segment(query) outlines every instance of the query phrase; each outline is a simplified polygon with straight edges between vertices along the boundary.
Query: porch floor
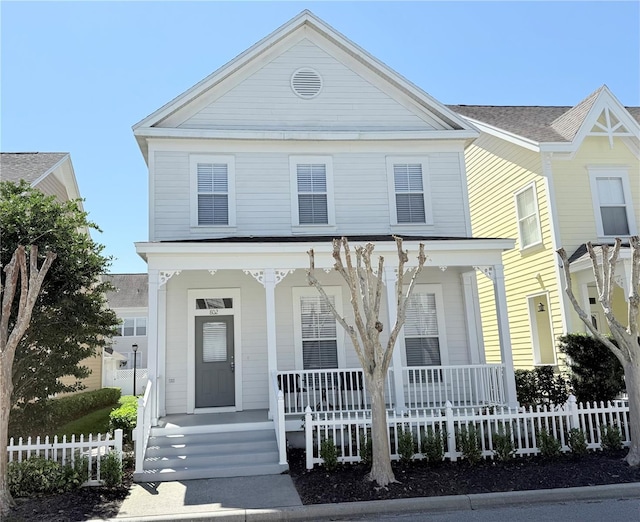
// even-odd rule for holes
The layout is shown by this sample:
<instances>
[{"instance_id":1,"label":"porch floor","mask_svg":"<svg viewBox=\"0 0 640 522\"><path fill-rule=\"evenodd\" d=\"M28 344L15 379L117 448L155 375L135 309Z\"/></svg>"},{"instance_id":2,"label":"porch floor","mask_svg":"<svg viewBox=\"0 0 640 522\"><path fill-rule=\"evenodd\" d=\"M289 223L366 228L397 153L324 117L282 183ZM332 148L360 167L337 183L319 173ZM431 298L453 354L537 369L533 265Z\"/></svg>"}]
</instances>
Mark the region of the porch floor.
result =
<instances>
[{"instance_id":1,"label":"porch floor","mask_svg":"<svg viewBox=\"0 0 640 522\"><path fill-rule=\"evenodd\" d=\"M261 409L259 410L248 410L237 412L213 413L191 414L171 414L158 419L158 428L184 428L200 426L206 426L227 425L269 422L267 409Z\"/></svg>"}]
</instances>

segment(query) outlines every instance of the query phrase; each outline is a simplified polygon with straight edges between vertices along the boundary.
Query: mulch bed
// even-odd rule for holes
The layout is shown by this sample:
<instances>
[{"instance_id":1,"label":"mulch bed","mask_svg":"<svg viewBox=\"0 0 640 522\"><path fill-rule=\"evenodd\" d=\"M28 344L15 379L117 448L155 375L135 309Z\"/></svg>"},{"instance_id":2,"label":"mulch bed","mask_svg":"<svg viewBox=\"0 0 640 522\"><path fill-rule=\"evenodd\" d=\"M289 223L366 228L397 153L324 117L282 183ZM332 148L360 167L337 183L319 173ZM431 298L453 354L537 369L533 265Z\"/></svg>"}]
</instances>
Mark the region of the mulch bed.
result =
<instances>
[{"instance_id":1,"label":"mulch bed","mask_svg":"<svg viewBox=\"0 0 640 522\"><path fill-rule=\"evenodd\" d=\"M306 471L303 450L289 450L290 473L303 504L329 503L485 493L600 485L633 482L640 482L640 468L630 468L623 460L626 450L614 453L592 452L580 458L565 455L549 460L538 457L519 457L507 462L496 462L487 460L473 466L462 460L454 463L444 462L438 465L430 465L423 461L413 461L408 464L392 463L397 482L382 489L365 479L369 469L360 464L340 465L336 471L330 473L321 467Z\"/></svg>"}]
</instances>

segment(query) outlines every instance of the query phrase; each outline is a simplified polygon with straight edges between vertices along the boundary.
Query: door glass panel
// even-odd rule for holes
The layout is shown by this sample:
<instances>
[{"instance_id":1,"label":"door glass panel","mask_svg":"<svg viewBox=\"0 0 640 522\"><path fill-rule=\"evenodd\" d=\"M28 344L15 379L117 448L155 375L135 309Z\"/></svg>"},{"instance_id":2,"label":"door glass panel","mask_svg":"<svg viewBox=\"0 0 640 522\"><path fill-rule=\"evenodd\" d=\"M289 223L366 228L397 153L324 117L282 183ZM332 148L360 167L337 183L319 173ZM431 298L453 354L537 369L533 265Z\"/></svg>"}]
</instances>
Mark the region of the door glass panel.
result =
<instances>
[{"instance_id":1,"label":"door glass panel","mask_svg":"<svg viewBox=\"0 0 640 522\"><path fill-rule=\"evenodd\" d=\"M203 363L216 362L225 362L227 359L227 348L226 341L227 337L226 332L226 324L224 323L211 322L203 324Z\"/></svg>"},{"instance_id":2,"label":"door glass panel","mask_svg":"<svg viewBox=\"0 0 640 522\"><path fill-rule=\"evenodd\" d=\"M196 300L196 309L200 310L211 309L229 309L233 308L233 298L200 298Z\"/></svg>"}]
</instances>

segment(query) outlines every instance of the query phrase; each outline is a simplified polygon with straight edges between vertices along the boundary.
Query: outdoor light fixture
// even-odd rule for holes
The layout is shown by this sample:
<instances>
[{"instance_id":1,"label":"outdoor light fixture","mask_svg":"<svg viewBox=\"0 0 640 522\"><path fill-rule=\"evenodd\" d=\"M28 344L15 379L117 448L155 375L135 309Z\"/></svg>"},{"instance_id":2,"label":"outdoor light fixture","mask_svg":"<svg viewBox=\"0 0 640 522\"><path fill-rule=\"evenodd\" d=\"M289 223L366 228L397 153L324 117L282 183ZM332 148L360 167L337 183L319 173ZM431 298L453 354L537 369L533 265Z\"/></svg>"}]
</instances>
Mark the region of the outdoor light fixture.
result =
<instances>
[{"instance_id":1,"label":"outdoor light fixture","mask_svg":"<svg viewBox=\"0 0 640 522\"><path fill-rule=\"evenodd\" d=\"M541 302L540 301L537 308L538 312L546 312L544 304Z\"/></svg>"},{"instance_id":2,"label":"outdoor light fixture","mask_svg":"<svg viewBox=\"0 0 640 522\"><path fill-rule=\"evenodd\" d=\"M132 344L132 348L134 355L134 364L133 385L133 395L136 396L136 381L137 361L137 355L138 345L136 344Z\"/></svg>"}]
</instances>

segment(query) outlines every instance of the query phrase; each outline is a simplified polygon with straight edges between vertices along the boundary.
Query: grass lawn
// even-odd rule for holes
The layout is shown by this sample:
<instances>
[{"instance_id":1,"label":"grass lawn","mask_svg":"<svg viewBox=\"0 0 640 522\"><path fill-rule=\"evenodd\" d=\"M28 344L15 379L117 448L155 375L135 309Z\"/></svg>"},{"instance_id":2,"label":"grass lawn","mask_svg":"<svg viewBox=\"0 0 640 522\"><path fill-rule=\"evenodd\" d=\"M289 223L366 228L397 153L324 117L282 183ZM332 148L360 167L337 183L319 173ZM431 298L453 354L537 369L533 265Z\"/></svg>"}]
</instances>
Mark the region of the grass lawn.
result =
<instances>
[{"instance_id":1,"label":"grass lawn","mask_svg":"<svg viewBox=\"0 0 640 522\"><path fill-rule=\"evenodd\" d=\"M81 434L88 435L88 434L107 433L109 429L109 413L119 405L115 404L95 411L79 419L72 421L61 426L57 429L56 434L60 437L66 434L69 439L74 433L77 439Z\"/></svg>"}]
</instances>

